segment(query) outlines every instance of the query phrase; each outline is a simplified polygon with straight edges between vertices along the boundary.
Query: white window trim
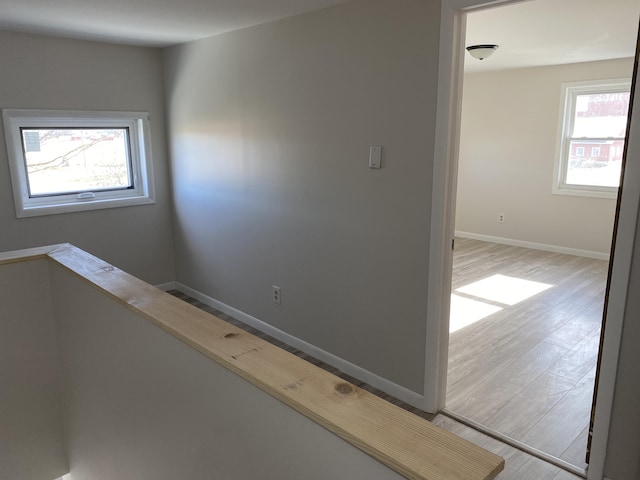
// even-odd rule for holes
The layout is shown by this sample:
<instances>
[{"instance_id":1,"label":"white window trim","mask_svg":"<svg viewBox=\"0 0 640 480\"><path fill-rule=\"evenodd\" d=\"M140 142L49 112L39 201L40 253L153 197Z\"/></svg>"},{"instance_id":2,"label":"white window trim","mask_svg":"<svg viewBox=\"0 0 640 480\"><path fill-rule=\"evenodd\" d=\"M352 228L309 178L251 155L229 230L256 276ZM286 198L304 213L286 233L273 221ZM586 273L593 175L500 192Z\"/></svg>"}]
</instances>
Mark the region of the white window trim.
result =
<instances>
[{"instance_id":1,"label":"white window trim","mask_svg":"<svg viewBox=\"0 0 640 480\"><path fill-rule=\"evenodd\" d=\"M138 205L155 203L155 196L148 113L142 112L71 111L43 110L4 109L3 114L4 129L16 212L18 218ZM129 127L130 149L134 189L124 190L87 192L53 196L29 197L28 182L20 129L26 127L49 127L53 128L76 127Z\"/></svg>"},{"instance_id":2,"label":"white window trim","mask_svg":"<svg viewBox=\"0 0 640 480\"><path fill-rule=\"evenodd\" d=\"M559 114L559 131L557 141L552 189L552 194L606 198L617 198L618 187L606 187L566 184L566 173L568 153L570 146L570 133L573 127L575 103L576 96L580 94L600 92L623 92L630 91L632 81L628 78L611 79L565 83L561 84L561 102Z\"/></svg>"}]
</instances>

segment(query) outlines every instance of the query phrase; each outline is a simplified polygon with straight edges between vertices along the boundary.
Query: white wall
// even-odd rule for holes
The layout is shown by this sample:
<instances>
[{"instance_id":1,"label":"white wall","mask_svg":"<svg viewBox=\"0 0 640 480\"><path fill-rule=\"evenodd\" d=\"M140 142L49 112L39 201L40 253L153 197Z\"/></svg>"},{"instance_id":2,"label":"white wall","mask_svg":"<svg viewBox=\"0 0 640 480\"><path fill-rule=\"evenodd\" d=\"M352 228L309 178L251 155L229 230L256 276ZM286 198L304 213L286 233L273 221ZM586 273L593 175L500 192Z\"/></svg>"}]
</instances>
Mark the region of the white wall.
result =
<instances>
[{"instance_id":1,"label":"white wall","mask_svg":"<svg viewBox=\"0 0 640 480\"><path fill-rule=\"evenodd\" d=\"M4 131L0 128L0 251L67 242L72 243L151 283L160 283L174 280L174 266L163 96L162 57L159 50L12 33L0 32L0 64L2 68L0 95L0 108L149 111L150 115L157 204L149 205L16 219L8 167Z\"/></svg>"},{"instance_id":2,"label":"white wall","mask_svg":"<svg viewBox=\"0 0 640 480\"><path fill-rule=\"evenodd\" d=\"M68 472L67 461L62 442L62 407L60 399L60 375L47 260L37 260L0 266L0 478L16 480L51 480Z\"/></svg>"},{"instance_id":3,"label":"white wall","mask_svg":"<svg viewBox=\"0 0 640 480\"><path fill-rule=\"evenodd\" d=\"M633 58L609 61L469 74L465 75L464 86L456 217L456 230L470 233L609 254L615 209L615 199L591 198L551 194L561 98L561 83L607 78L632 77ZM505 213L505 223L498 223L498 213Z\"/></svg>"},{"instance_id":4,"label":"white wall","mask_svg":"<svg viewBox=\"0 0 640 480\"><path fill-rule=\"evenodd\" d=\"M619 341L620 348L617 369L609 435L604 472L606 477L616 480L640 480L640 387L640 376L638 370L640 363L640 350L637 345L640 338L640 298L637 294L640 290L640 217L627 215L634 210L640 215L640 137L640 97L638 87L638 65L636 64L635 78L636 88L633 101L629 140L627 147L627 167L625 173L621 207L621 213L614 255L614 274L617 267L624 272L627 265L621 266L620 263L626 263L627 253L633 251L629 263L627 292L612 291L609 299L626 298L626 304L609 306L605 339L605 345L610 345L613 341L618 342L618 315L624 311L624 320ZM603 383L610 384L610 377L604 378L609 366L606 357L603 363ZM612 316L615 323L612 328Z\"/></svg>"},{"instance_id":5,"label":"white wall","mask_svg":"<svg viewBox=\"0 0 640 480\"><path fill-rule=\"evenodd\" d=\"M54 310L64 373L65 443L71 466L70 480L173 480L177 479L296 480L401 480L401 476L322 427L213 361L59 266L51 264L51 281Z\"/></svg>"},{"instance_id":6,"label":"white wall","mask_svg":"<svg viewBox=\"0 0 640 480\"><path fill-rule=\"evenodd\" d=\"M166 86L174 187L177 278L180 282L421 395L424 375L428 237L435 120L439 18L439 3L414 0L356 0L338 6L172 48L166 54ZM382 170L370 170L367 166L370 145L384 146ZM271 285L281 286L282 306L271 303Z\"/></svg>"}]
</instances>

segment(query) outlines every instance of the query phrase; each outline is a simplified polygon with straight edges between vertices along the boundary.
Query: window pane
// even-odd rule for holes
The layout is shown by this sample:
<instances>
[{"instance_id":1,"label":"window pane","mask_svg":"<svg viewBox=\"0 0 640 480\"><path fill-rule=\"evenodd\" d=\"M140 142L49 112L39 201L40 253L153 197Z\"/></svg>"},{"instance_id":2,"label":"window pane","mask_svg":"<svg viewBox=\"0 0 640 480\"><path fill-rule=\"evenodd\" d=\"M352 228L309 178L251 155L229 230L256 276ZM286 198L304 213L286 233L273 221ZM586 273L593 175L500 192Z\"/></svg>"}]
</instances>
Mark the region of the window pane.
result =
<instances>
[{"instance_id":1,"label":"window pane","mask_svg":"<svg viewBox=\"0 0 640 480\"><path fill-rule=\"evenodd\" d=\"M575 140L570 142L569 155L566 183L572 185L583 185L609 187L619 187L624 141L620 140L612 141L599 141Z\"/></svg>"},{"instance_id":2,"label":"window pane","mask_svg":"<svg viewBox=\"0 0 640 480\"><path fill-rule=\"evenodd\" d=\"M624 137L625 135L630 96L630 92L616 92L612 93L597 93L577 95L572 137Z\"/></svg>"},{"instance_id":3,"label":"window pane","mask_svg":"<svg viewBox=\"0 0 640 480\"><path fill-rule=\"evenodd\" d=\"M90 129L46 129L22 128L23 149L26 161L30 196L51 195L133 188L130 164L128 128Z\"/></svg>"}]
</instances>

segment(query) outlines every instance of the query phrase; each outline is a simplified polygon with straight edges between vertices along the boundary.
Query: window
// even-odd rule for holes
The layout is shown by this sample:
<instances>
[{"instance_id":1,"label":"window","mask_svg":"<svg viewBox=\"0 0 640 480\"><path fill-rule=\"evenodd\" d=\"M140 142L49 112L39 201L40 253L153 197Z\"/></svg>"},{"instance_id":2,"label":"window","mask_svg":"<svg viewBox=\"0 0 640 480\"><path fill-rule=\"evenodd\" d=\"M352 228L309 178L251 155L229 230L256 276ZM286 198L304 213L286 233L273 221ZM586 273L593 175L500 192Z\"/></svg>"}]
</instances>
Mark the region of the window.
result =
<instances>
[{"instance_id":1,"label":"window","mask_svg":"<svg viewBox=\"0 0 640 480\"><path fill-rule=\"evenodd\" d=\"M630 97L630 82L627 78L603 81L562 84L562 95L561 122L554 176L553 193L560 194L605 197L612 198L616 196L620 178Z\"/></svg>"},{"instance_id":2,"label":"window","mask_svg":"<svg viewBox=\"0 0 640 480\"><path fill-rule=\"evenodd\" d=\"M148 120L148 114L136 112L79 112L22 110L8 109L3 111L3 116L9 163L17 217L24 217L154 203L154 194Z\"/></svg>"}]
</instances>

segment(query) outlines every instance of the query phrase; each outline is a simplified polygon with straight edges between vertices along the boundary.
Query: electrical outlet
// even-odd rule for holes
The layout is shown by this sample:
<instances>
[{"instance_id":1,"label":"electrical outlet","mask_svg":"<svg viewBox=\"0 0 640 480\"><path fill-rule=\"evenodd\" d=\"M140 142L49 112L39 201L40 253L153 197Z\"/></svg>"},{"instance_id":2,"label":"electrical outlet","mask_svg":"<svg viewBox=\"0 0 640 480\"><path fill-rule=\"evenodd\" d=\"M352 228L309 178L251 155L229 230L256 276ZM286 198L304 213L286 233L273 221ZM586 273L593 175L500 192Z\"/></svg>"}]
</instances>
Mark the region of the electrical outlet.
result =
<instances>
[{"instance_id":1,"label":"electrical outlet","mask_svg":"<svg viewBox=\"0 0 640 480\"><path fill-rule=\"evenodd\" d=\"M499 213L498 220L499 223L504 223L505 219L504 213Z\"/></svg>"},{"instance_id":2,"label":"electrical outlet","mask_svg":"<svg viewBox=\"0 0 640 480\"><path fill-rule=\"evenodd\" d=\"M272 285L272 300L274 304L280 305L281 303L281 291L279 286Z\"/></svg>"}]
</instances>

